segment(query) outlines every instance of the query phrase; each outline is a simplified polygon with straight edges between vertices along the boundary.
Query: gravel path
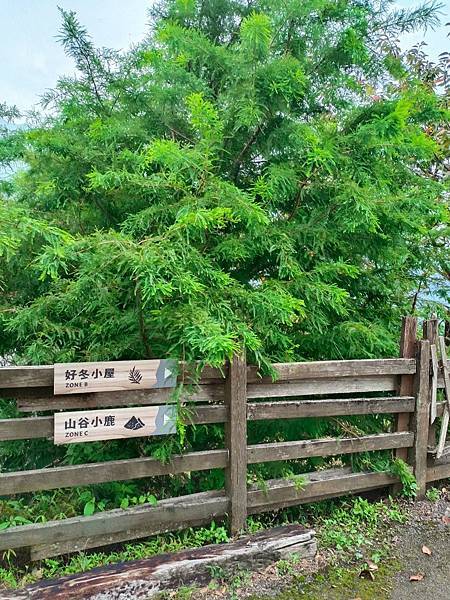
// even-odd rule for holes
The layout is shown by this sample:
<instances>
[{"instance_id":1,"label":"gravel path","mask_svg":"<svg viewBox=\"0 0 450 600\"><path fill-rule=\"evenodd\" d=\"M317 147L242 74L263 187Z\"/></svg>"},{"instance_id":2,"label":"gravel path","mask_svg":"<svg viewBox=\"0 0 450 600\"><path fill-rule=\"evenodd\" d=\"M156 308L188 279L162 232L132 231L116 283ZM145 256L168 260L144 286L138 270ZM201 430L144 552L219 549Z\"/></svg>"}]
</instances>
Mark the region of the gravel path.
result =
<instances>
[{"instance_id":1,"label":"gravel path","mask_svg":"<svg viewBox=\"0 0 450 600\"><path fill-rule=\"evenodd\" d=\"M401 531L394 549L394 556L398 558L401 569L394 579L391 595L392 600L450 600L450 501L442 500L434 504L427 502L420 502L413 509L409 523ZM421 581L410 581L410 577L416 575L423 576ZM423 545L431 551L431 556L422 551Z\"/></svg>"}]
</instances>

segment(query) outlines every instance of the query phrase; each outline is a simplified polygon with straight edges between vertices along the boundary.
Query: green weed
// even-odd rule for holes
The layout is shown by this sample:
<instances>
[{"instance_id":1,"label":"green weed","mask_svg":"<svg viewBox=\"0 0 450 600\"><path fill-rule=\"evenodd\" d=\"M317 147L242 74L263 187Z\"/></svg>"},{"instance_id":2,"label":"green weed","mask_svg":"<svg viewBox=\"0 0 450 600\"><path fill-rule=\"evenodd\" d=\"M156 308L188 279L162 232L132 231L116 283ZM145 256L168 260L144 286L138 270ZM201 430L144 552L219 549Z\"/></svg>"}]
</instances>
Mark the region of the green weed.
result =
<instances>
[{"instance_id":1,"label":"green weed","mask_svg":"<svg viewBox=\"0 0 450 600\"><path fill-rule=\"evenodd\" d=\"M319 531L318 536L324 548L332 548L341 552L356 552L371 540L384 522L393 521L401 523L405 518L398 506L392 500L372 503L362 498L356 498L345 503L334 511L331 516L319 520Z\"/></svg>"},{"instance_id":2,"label":"green weed","mask_svg":"<svg viewBox=\"0 0 450 600\"><path fill-rule=\"evenodd\" d=\"M298 564L300 560L298 554L294 553L288 558L279 560L276 564L277 573L281 576L293 576L296 572L296 568L295 568Z\"/></svg>"},{"instance_id":3,"label":"green weed","mask_svg":"<svg viewBox=\"0 0 450 600\"><path fill-rule=\"evenodd\" d=\"M440 490L434 487L430 487L426 492L426 497L429 501L433 502L437 502L439 500L440 496Z\"/></svg>"},{"instance_id":4,"label":"green weed","mask_svg":"<svg viewBox=\"0 0 450 600\"><path fill-rule=\"evenodd\" d=\"M401 494L407 498L414 498L417 493L417 483L410 466L400 459L396 459L392 461L389 469L392 475L396 476L400 479L402 486L402 490Z\"/></svg>"}]
</instances>

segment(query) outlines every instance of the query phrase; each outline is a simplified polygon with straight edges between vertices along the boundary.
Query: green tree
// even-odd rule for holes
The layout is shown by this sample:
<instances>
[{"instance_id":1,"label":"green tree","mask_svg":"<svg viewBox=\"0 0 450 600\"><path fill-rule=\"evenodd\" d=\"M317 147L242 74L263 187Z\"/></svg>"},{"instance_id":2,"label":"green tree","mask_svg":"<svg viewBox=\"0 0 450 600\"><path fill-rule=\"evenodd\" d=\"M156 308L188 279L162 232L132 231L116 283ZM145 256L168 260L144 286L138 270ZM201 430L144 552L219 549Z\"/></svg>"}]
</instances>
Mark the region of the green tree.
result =
<instances>
[{"instance_id":1,"label":"green tree","mask_svg":"<svg viewBox=\"0 0 450 600\"><path fill-rule=\"evenodd\" d=\"M169 0L155 6L147 39L126 53L97 48L72 12L62 11L61 43L77 65L76 76L59 79L56 89L44 95L42 113L29 115L27 127L5 127L0 139L0 164L13 167L13 176L0 181L0 356L18 363L41 364L66 361L169 357L218 365L245 346L249 360L268 370L272 361L396 355L401 314L419 310L418 291L428 288L437 274L449 273L449 210L445 169L448 164L448 99L443 64L431 66L421 54L401 54L395 41L401 33L437 24L438 5L432 2L413 10L395 10L390 0ZM0 450L1 470L46 466L53 462L76 463L153 454L161 458L180 446L170 437L163 443L150 439L57 447L42 441L3 444ZM114 506L119 495L152 491L159 496L221 487L223 471L135 484L112 484L94 492ZM249 442L336 434L336 422L303 420L294 422L249 424ZM223 447L221 427L189 428L183 442L186 449ZM266 478L305 471L309 467L299 460L292 466L275 463L254 467L250 476ZM376 416L353 422L359 430L384 427ZM0 104L0 117L7 121L19 117L16 110ZM0 410L5 417L14 415L14 405L2 399ZM77 490L63 502L80 512Z\"/></svg>"},{"instance_id":2,"label":"green tree","mask_svg":"<svg viewBox=\"0 0 450 600\"><path fill-rule=\"evenodd\" d=\"M448 144L433 132L447 124L446 95L436 91L398 51L393 40L401 33L436 24L439 6L432 2L413 10L395 10L389 0L174 0L161 2L155 9L146 41L125 53L96 48L73 12L62 11L60 41L77 66L77 76L64 78L43 98L44 110L25 127L6 132L0 141L0 161L15 166L15 175L3 183L3 199L0 204L0 354L24 363L167 356L219 364L245 345L250 360L266 367L270 361L392 355L396 350L400 315L412 310L417 289L448 266L448 204L443 177L429 177L430 166L448 157ZM3 108L4 116L14 117L14 111Z\"/></svg>"}]
</instances>

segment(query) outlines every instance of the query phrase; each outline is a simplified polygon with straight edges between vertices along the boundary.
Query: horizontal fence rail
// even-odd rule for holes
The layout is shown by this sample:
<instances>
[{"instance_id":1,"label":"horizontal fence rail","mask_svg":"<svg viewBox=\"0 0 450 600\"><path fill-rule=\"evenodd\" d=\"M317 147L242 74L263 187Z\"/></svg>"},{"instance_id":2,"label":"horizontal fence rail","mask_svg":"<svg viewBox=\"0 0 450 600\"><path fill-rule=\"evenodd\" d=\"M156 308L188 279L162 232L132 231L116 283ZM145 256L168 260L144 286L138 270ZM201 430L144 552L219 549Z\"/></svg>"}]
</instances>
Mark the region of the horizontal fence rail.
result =
<instances>
[{"instance_id":1,"label":"horizontal fence rail","mask_svg":"<svg viewBox=\"0 0 450 600\"><path fill-rule=\"evenodd\" d=\"M293 419L311 417L343 416L371 414L393 414L401 412L414 412L414 397L388 397L386 398L334 398L323 400L313 400L265 402L247 404L247 420ZM0 440L11 440L45 438L53 439L53 416L6 419L0 420ZM221 423L226 421L228 412L226 406L196 406L187 420L187 424L198 424ZM438 417L443 413L443 407L438 404Z\"/></svg>"},{"instance_id":2,"label":"horizontal fence rail","mask_svg":"<svg viewBox=\"0 0 450 600\"><path fill-rule=\"evenodd\" d=\"M342 438L306 440L278 443L260 444L248 447L248 463L260 463L317 457L321 457L359 452L412 447L414 439L414 433L395 433L391 434L380 434L364 436L357 438Z\"/></svg>"},{"instance_id":3,"label":"horizontal fence rail","mask_svg":"<svg viewBox=\"0 0 450 600\"><path fill-rule=\"evenodd\" d=\"M402 412L414 413L414 397L385 397L381 398L330 398L322 400L279 401L271 402L249 403L247 407L248 420L294 419L298 418L344 416L374 414L392 414Z\"/></svg>"},{"instance_id":4,"label":"horizontal fence rail","mask_svg":"<svg viewBox=\"0 0 450 600\"><path fill-rule=\"evenodd\" d=\"M46 416L42 417L4 419L0 420L0 440L13 440L39 438L53 438L53 416ZM222 423L226 421L227 417L227 410L225 406L196 406L187 420L187 424L199 424Z\"/></svg>"},{"instance_id":5,"label":"horizontal fence rail","mask_svg":"<svg viewBox=\"0 0 450 600\"><path fill-rule=\"evenodd\" d=\"M271 366L278 374L278 381L285 381L333 377L347 377L377 375L391 375L414 374L416 368L415 359L401 359L397 359L330 361L295 363L276 363ZM50 366L17 366L0 368L0 389L31 387L53 387L54 367ZM226 378L228 371L228 367L224 365L223 369L204 367L198 381L192 371L186 371L178 377L179 382L185 382L194 381L200 385L209 383L213 380L222 380ZM260 378L256 367L247 366L247 382L252 383L260 382L272 384L272 378Z\"/></svg>"},{"instance_id":6,"label":"horizontal fence rail","mask_svg":"<svg viewBox=\"0 0 450 600\"><path fill-rule=\"evenodd\" d=\"M0 474L0 488L2 496L35 491L55 489L63 487L74 487L92 484L135 479L219 468L225 468L228 464L228 451L224 449L190 453L183 455L173 456L168 463L163 463L153 458L140 458L76 465ZM260 444L247 447L247 463L251 464L305 458L409 447L413 445L414 435L410 433L395 433L391 434L379 434L354 438L306 440L266 444Z\"/></svg>"},{"instance_id":7,"label":"horizontal fence rail","mask_svg":"<svg viewBox=\"0 0 450 600\"><path fill-rule=\"evenodd\" d=\"M228 450L212 450L173 456L169 463L163 463L153 458L138 458L51 468L0 474L0 489L2 495L6 495L67 487L74 487L114 481L119 481L205 470L216 468L225 468L228 463Z\"/></svg>"},{"instance_id":8,"label":"horizontal fence rail","mask_svg":"<svg viewBox=\"0 0 450 600\"><path fill-rule=\"evenodd\" d=\"M60 521L53 521L41 524L18 526L5 531L0 536L0 551L12 548L31 547L31 556L33 560L59 554L87 549L126 540L208 523L212 519L223 517L229 512L229 502L224 492L206 492L160 501L157 506L146 504L124 510L119 509L103 512L87 517L74 517ZM306 483L305 488L301 489L289 480L269 480L264 491L252 485L247 492L248 513L253 514L319 500L355 492L360 493L395 483L399 480L386 473L352 473L347 469L330 469L332 470L304 475Z\"/></svg>"},{"instance_id":9,"label":"horizontal fence rail","mask_svg":"<svg viewBox=\"0 0 450 600\"><path fill-rule=\"evenodd\" d=\"M273 364L276 379L260 376L256 367L247 365L244 358L238 357L221 369L206 367L201 369L180 363L177 383L184 385L183 400L192 404L185 416L186 425L225 424L225 448L193 452L173 456L165 463L146 457L0 473L0 496L7 497L32 492L188 473L213 469L225 469L225 489L160 500L156 506L147 504L43 523L12 527L0 532L0 550L28 548L32 560L98 547L208 523L213 519L228 518L232 533L239 533L249 515L352 493L359 493L398 484L399 480L388 473L353 473L347 466L304 474L304 486L285 478L267 481L263 487L247 486L247 465L388 450L405 459L409 456L422 494L427 481L450 477L450 456L437 461L427 456L429 383L429 340L416 342L416 322L410 318L404 321L403 358ZM67 410L160 405L174 402L173 388L131 390L63 395L53 395L54 366L26 367L0 367L0 397L14 399L19 411L27 416L0 420L0 442L42 438L53 442L55 413ZM353 415L392 415L398 418L393 431L355 436L248 444L246 428L249 421L347 417ZM438 402L434 408L438 417L444 413L444 402ZM444 383L441 374L434 383L441 389Z\"/></svg>"},{"instance_id":10,"label":"horizontal fence rail","mask_svg":"<svg viewBox=\"0 0 450 600\"><path fill-rule=\"evenodd\" d=\"M118 407L123 406L144 406L164 404L174 402L172 388L137 391L104 392L85 394L75 394L68 396L54 396L52 389L46 387L44 393L41 388L8 388L0 391L0 396L7 397L12 397L16 399L18 408L21 412L52 411L57 410ZM224 403L224 389L223 382L216 384L200 384L191 391L187 388L185 396L190 402L199 403L203 402Z\"/></svg>"}]
</instances>

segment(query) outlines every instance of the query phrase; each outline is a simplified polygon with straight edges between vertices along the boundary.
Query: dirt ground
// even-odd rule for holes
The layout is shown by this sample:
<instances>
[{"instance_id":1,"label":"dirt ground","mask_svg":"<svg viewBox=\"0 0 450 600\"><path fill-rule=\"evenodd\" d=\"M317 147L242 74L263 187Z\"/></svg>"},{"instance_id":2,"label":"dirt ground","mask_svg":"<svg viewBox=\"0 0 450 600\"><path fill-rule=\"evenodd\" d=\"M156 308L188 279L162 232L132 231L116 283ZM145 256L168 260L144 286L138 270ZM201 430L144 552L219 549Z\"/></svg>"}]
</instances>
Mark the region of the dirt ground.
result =
<instances>
[{"instance_id":1,"label":"dirt ground","mask_svg":"<svg viewBox=\"0 0 450 600\"><path fill-rule=\"evenodd\" d=\"M250 574L237 572L219 584L200 590L179 590L175 595L169 594L163 598L198 600L418 600L450 600L450 493L445 490L438 502L420 501L408 507L408 522L388 528L383 537L376 541L372 550L383 547L385 554L381 562L370 572L361 568L361 564L340 564L319 550L315 563L301 563L295 567L295 573L287 564L285 572L274 564L263 572Z\"/></svg>"}]
</instances>

